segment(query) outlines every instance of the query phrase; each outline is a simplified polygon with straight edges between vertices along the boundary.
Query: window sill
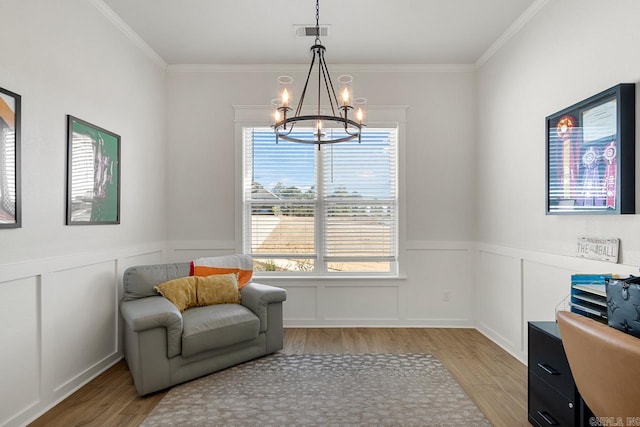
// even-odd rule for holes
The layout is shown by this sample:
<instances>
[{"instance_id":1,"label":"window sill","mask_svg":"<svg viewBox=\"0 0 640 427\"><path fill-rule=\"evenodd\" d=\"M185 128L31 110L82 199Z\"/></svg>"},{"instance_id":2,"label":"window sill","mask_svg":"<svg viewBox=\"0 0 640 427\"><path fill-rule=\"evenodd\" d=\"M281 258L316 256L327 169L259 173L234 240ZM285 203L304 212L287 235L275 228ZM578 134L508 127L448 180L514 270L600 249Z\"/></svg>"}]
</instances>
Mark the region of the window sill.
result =
<instances>
[{"instance_id":1,"label":"window sill","mask_svg":"<svg viewBox=\"0 0 640 427\"><path fill-rule=\"evenodd\" d=\"M253 278L255 281L259 282L263 280L294 281L354 281L370 280L377 281L403 281L408 279L406 275L390 275L386 276L378 275L373 276L367 275L333 275L329 276L325 275L265 275L258 275L254 273Z\"/></svg>"}]
</instances>

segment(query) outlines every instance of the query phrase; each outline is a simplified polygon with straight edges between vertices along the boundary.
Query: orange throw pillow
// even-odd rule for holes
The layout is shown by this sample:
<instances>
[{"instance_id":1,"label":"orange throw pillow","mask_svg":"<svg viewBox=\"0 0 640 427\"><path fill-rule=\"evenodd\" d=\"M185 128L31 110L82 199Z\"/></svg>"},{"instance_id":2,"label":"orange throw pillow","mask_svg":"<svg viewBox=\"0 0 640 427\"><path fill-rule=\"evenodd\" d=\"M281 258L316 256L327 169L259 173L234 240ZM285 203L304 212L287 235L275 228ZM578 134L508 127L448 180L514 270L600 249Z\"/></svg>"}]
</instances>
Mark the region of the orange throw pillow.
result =
<instances>
[{"instance_id":1,"label":"orange throw pillow","mask_svg":"<svg viewBox=\"0 0 640 427\"><path fill-rule=\"evenodd\" d=\"M251 256L247 255L237 254L215 257L207 257L195 259L191 263L191 276L207 276L233 273L237 273L238 287L240 289L250 282L253 271L253 262Z\"/></svg>"}]
</instances>

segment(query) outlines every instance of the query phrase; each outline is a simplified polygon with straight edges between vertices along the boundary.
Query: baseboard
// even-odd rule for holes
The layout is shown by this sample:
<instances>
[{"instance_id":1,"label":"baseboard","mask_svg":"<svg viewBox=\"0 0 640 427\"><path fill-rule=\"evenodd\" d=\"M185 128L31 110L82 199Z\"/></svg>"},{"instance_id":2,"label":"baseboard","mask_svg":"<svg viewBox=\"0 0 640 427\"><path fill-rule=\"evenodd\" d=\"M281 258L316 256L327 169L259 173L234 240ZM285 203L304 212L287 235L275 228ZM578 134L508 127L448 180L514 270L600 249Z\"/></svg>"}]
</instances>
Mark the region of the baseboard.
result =
<instances>
[{"instance_id":1,"label":"baseboard","mask_svg":"<svg viewBox=\"0 0 640 427\"><path fill-rule=\"evenodd\" d=\"M320 322L315 320L284 320L284 327L287 328L348 328L459 328L476 329L474 323L468 319L446 319L412 320L393 321L375 320L360 320L356 321L336 320L324 320Z\"/></svg>"},{"instance_id":2,"label":"baseboard","mask_svg":"<svg viewBox=\"0 0 640 427\"><path fill-rule=\"evenodd\" d=\"M64 393L51 402L47 403L45 406L41 406L37 403L12 419L7 422L4 426L23 426L31 423L46 413L77 391L119 362L123 359L123 355L117 353L113 355L114 359L105 361L106 364L75 385Z\"/></svg>"},{"instance_id":3,"label":"baseboard","mask_svg":"<svg viewBox=\"0 0 640 427\"><path fill-rule=\"evenodd\" d=\"M481 324L474 328L508 353L514 357L526 366L528 365L527 358L527 354L521 351L516 351L512 343L502 337L490 328L485 325L481 323Z\"/></svg>"}]
</instances>

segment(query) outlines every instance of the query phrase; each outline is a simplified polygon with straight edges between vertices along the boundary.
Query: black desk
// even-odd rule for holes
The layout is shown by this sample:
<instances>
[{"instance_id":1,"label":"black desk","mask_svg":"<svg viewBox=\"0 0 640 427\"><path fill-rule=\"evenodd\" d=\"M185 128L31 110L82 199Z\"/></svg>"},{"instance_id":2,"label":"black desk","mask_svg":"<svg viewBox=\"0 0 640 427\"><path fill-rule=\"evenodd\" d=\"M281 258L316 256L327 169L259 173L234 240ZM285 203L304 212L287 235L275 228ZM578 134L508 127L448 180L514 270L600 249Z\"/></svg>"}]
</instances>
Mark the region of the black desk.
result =
<instances>
[{"instance_id":1,"label":"black desk","mask_svg":"<svg viewBox=\"0 0 640 427\"><path fill-rule=\"evenodd\" d=\"M574 382L562 343L558 326L556 322L528 322L528 419L532 425L540 427L555 426L590 426L599 425L580 396Z\"/></svg>"}]
</instances>

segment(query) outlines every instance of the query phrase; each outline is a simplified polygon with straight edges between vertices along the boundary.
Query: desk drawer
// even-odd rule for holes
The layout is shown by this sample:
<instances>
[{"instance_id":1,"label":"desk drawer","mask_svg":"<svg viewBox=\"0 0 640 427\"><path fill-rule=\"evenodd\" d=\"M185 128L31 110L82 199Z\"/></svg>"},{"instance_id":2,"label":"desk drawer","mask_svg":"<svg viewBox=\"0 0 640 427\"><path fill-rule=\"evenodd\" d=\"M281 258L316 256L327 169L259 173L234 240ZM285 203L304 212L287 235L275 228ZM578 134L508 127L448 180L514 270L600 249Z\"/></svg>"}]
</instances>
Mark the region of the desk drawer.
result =
<instances>
[{"instance_id":1,"label":"desk drawer","mask_svg":"<svg viewBox=\"0 0 640 427\"><path fill-rule=\"evenodd\" d=\"M577 411L575 402L552 388L544 381L530 371L529 378L528 411L529 415L538 425L543 427L554 426L575 426Z\"/></svg>"},{"instance_id":2,"label":"desk drawer","mask_svg":"<svg viewBox=\"0 0 640 427\"><path fill-rule=\"evenodd\" d=\"M551 386L572 399L575 395L575 385L565 353L561 341L544 333L530 326L528 337L529 371L537 375Z\"/></svg>"}]
</instances>

